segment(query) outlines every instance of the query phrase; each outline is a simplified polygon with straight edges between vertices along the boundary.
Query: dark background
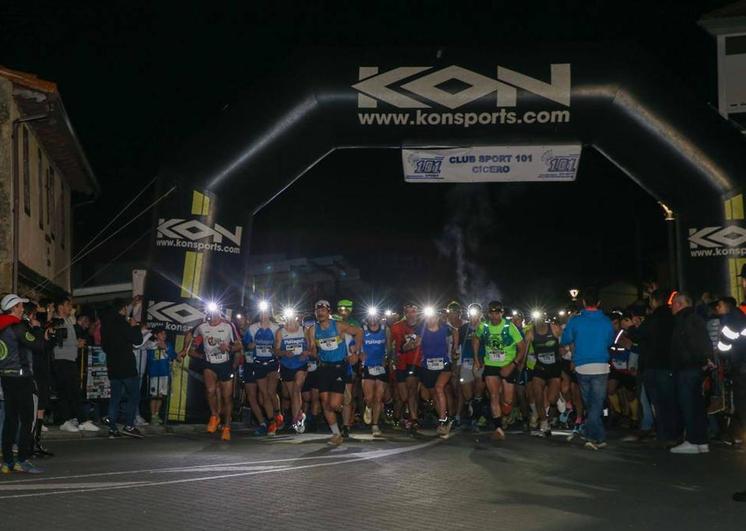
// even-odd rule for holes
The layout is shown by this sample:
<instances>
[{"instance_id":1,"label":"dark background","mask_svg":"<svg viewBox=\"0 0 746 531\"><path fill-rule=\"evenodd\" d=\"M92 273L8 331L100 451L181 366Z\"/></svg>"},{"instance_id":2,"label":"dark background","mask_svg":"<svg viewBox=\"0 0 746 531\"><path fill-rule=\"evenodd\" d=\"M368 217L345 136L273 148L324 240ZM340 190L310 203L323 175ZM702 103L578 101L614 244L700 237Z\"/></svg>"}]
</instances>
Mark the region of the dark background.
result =
<instances>
[{"instance_id":1,"label":"dark background","mask_svg":"<svg viewBox=\"0 0 746 531\"><path fill-rule=\"evenodd\" d=\"M405 2L400 0L362 3L289 2L147 2L12 2L1 9L0 64L57 82L70 115L103 190L99 201L75 210L75 240L79 249L160 170L168 155L231 102L255 79L271 74L288 55L312 46L367 46L428 45L491 46L565 42L603 43L625 41L639 45L703 102L716 103L715 42L696 24L701 15L729 1L531 2ZM666 237L662 211L650 197L599 154L585 149L576 183L461 185L411 185L403 182L399 152L385 150L340 151L324 161L257 217L251 252L306 256L342 254L361 270L361 276L379 290L404 284L442 299L476 291L525 304L564 297L567 289L576 285L654 279L665 282ZM75 273L76 285L106 281L148 253L149 214L81 262ZM386 268L386 255L416 252L429 266L417 276ZM150 190L137 201L127 219L154 200ZM397 218L386 213L394 210L408 213Z\"/></svg>"}]
</instances>

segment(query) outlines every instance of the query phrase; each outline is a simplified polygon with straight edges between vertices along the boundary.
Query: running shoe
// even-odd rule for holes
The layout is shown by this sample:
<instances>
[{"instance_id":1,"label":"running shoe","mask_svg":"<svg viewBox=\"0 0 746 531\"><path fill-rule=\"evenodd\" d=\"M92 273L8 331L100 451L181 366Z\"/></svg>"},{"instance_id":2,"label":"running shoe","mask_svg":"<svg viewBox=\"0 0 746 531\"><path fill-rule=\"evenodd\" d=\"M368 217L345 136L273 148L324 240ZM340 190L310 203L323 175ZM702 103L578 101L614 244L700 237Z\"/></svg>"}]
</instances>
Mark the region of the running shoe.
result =
<instances>
[{"instance_id":1,"label":"running shoe","mask_svg":"<svg viewBox=\"0 0 746 531\"><path fill-rule=\"evenodd\" d=\"M255 437L256 436L264 436L268 434L268 430L267 425L266 423L262 423L262 424L258 426L254 432Z\"/></svg>"},{"instance_id":2,"label":"running shoe","mask_svg":"<svg viewBox=\"0 0 746 531\"><path fill-rule=\"evenodd\" d=\"M207 433L215 433L217 430L219 422L219 417L215 416L210 416L210 418L206 429Z\"/></svg>"},{"instance_id":3,"label":"running shoe","mask_svg":"<svg viewBox=\"0 0 746 531\"><path fill-rule=\"evenodd\" d=\"M13 470L14 465L12 463L10 464L3 462L1 467L0 468L0 473L5 474L11 474Z\"/></svg>"},{"instance_id":4,"label":"running shoe","mask_svg":"<svg viewBox=\"0 0 746 531\"><path fill-rule=\"evenodd\" d=\"M382 437L383 435L378 425L372 425L371 430L372 436L375 437Z\"/></svg>"},{"instance_id":5,"label":"running shoe","mask_svg":"<svg viewBox=\"0 0 746 531\"><path fill-rule=\"evenodd\" d=\"M117 429L110 429L109 432L108 438L111 439L121 438L122 436L121 432Z\"/></svg>"},{"instance_id":6,"label":"running shoe","mask_svg":"<svg viewBox=\"0 0 746 531\"><path fill-rule=\"evenodd\" d=\"M438 436L442 437L446 435L446 431L445 424L444 422L440 421L436 429L436 432Z\"/></svg>"},{"instance_id":7,"label":"running shoe","mask_svg":"<svg viewBox=\"0 0 746 531\"><path fill-rule=\"evenodd\" d=\"M335 434L329 439L328 444L334 446L338 446L342 444L344 440L341 434Z\"/></svg>"},{"instance_id":8,"label":"running shoe","mask_svg":"<svg viewBox=\"0 0 746 531\"><path fill-rule=\"evenodd\" d=\"M230 441L231 439L231 428L228 426L224 426L222 430L221 436L221 440L224 441Z\"/></svg>"},{"instance_id":9,"label":"running shoe","mask_svg":"<svg viewBox=\"0 0 746 531\"><path fill-rule=\"evenodd\" d=\"M15 472L19 472L31 474L39 474L43 473L43 470L37 467L32 463L28 460L19 463L15 463L13 470Z\"/></svg>"},{"instance_id":10,"label":"running shoe","mask_svg":"<svg viewBox=\"0 0 746 531\"><path fill-rule=\"evenodd\" d=\"M585 449L596 450L603 449L607 447L607 443L602 441L592 441L588 440L584 445Z\"/></svg>"},{"instance_id":11,"label":"running shoe","mask_svg":"<svg viewBox=\"0 0 746 531\"><path fill-rule=\"evenodd\" d=\"M284 425L284 420L285 422L284 416L280 413L279 413L275 415L274 420L278 428L279 429L283 427Z\"/></svg>"},{"instance_id":12,"label":"running shoe","mask_svg":"<svg viewBox=\"0 0 746 531\"><path fill-rule=\"evenodd\" d=\"M343 426L341 431L341 435L344 439L348 439L350 436L350 428L347 426Z\"/></svg>"},{"instance_id":13,"label":"running shoe","mask_svg":"<svg viewBox=\"0 0 746 531\"><path fill-rule=\"evenodd\" d=\"M367 404L364 411L363 420L366 425L370 425L372 421L372 411L371 409Z\"/></svg>"},{"instance_id":14,"label":"running shoe","mask_svg":"<svg viewBox=\"0 0 746 531\"><path fill-rule=\"evenodd\" d=\"M529 426L531 429L535 429L538 427L539 423L538 415L534 414L532 414L529 421Z\"/></svg>"},{"instance_id":15,"label":"running shoe","mask_svg":"<svg viewBox=\"0 0 746 531\"><path fill-rule=\"evenodd\" d=\"M305 432L306 428L305 424L306 420L306 417L305 413L300 413L300 414L296 422L294 423L293 427L297 433L301 434Z\"/></svg>"},{"instance_id":16,"label":"running shoe","mask_svg":"<svg viewBox=\"0 0 746 531\"><path fill-rule=\"evenodd\" d=\"M273 436L276 434L277 430L277 424L275 420L271 420L269 424L267 430L267 435Z\"/></svg>"}]
</instances>

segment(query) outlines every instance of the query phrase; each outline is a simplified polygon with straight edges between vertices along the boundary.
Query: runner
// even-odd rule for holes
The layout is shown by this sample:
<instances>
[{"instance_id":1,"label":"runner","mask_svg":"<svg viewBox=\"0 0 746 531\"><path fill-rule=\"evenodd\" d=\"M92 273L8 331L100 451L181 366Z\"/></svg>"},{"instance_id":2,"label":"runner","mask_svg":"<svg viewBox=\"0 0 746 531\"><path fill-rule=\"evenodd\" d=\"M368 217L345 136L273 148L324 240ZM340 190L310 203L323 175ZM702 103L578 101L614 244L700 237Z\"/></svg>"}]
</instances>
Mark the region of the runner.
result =
<instances>
[{"instance_id":1,"label":"runner","mask_svg":"<svg viewBox=\"0 0 746 531\"><path fill-rule=\"evenodd\" d=\"M292 427L298 433L304 433L306 416L302 409L302 401L301 392L306 376L309 351L304 331L299 325L295 311L291 309L287 309L282 313L286 324L276 332L275 350L280 358L281 367L280 372L283 385L289 395L292 415Z\"/></svg>"},{"instance_id":2,"label":"runner","mask_svg":"<svg viewBox=\"0 0 746 531\"><path fill-rule=\"evenodd\" d=\"M261 434L266 434L266 424L264 416L258 402L258 391L255 377L254 376L254 351L249 347L254 341L249 330L250 322L245 309L239 309L237 313L236 322L243 348L244 363L240 365L239 372L239 378L244 387L244 393L251 412L256 419L259 425L258 431L263 428L264 432Z\"/></svg>"},{"instance_id":3,"label":"runner","mask_svg":"<svg viewBox=\"0 0 746 531\"><path fill-rule=\"evenodd\" d=\"M610 355L610 372L608 382L608 400L617 420L630 424L621 427L636 427L638 420L638 413L639 403L637 399L637 355L631 354L635 346L627 330L634 328L632 313L620 314L613 313L611 318L615 333L615 342L609 349Z\"/></svg>"},{"instance_id":4,"label":"runner","mask_svg":"<svg viewBox=\"0 0 746 531\"><path fill-rule=\"evenodd\" d=\"M519 331L511 321L503 318L503 305L498 301L491 301L488 307L488 322L481 324L473 339L473 351L478 353L482 343L485 347L484 370L484 377L487 388L490 394L490 401L496 440L503 440L505 436L502 423L502 415L509 415L513 407L514 393L514 388L519 372L519 367L524 360L526 352L526 345Z\"/></svg>"},{"instance_id":5,"label":"runner","mask_svg":"<svg viewBox=\"0 0 746 531\"><path fill-rule=\"evenodd\" d=\"M403 306L404 318L394 324L391 328L391 334L394 345L394 350L396 358L396 373L397 391L403 406L408 408L409 419L404 420L404 429L416 429L418 414L418 386L419 380L418 371L420 352L420 344L418 340L418 333L422 327L417 321L418 313L418 306L413 303L408 303Z\"/></svg>"},{"instance_id":6,"label":"runner","mask_svg":"<svg viewBox=\"0 0 746 531\"><path fill-rule=\"evenodd\" d=\"M559 353L559 338L542 315L534 315L533 319L534 325L526 334L526 343L532 346L536 361L532 374L531 387L531 394L540 419L539 429L544 436L551 436L551 431L549 421L549 414L550 406L556 404L560 397L561 379L561 365Z\"/></svg>"},{"instance_id":7,"label":"runner","mask_svg":"<svg viewBox=\"0 0 746 531\"><path fill-rule=\"evenodd\" d=\"M314 304L317 322L314 327L307 330L307 338L312 357L318 357L320 364L318 371L318 381L320 397L324 415L332 433L329 444L340 445L343 441L337 422L336 413L342 406L345 387L345 377L348 365L354 365L357 361L357 345L362 345L363 333L361 329L348 323L334 321L331 317L329 301L319 300ZM347 348L344 342L344 333L354 336L355 344Z\"/></svg>"},{"instance_id":8,"label":"runner","mask_svg":"<svg viewBox=\"0 0 746 531\"><path fill-rule=\"evenodd\" d=\"M482 317L482 309L480 304L470 304L467 309L468 321L459 328L460 355L458 361L458 372L463 404L460 410L465 410L464 428L477 429L476 422L482 410L482 398L485 386L482 376L484 368L475 362L472 340L475 332L479 328ZM484 350L483 345L479 356L482 360Z\"/></svg>"},{"instance_id":9,"label":"runner","mask_svg":"<svg viewBox=\"0 0 746 531\"><path fill-rule=\"evenodd\" d=\"M344 400L342 417L343 418L342 436L348 439L354 416L354 401L356 386L358 382L356 366L349 365L346 371ZM353 308L353 301L349 299L341 299L337 305L337 314L332 318L340 322L348 323L359 328L361 326L359 322L351 316ZM348 349L354 344L354 338L349 334L344 334L345 343Z\"/></svg>"},{"instance_id":10,"label":"runner","mask_svg":"<svg viewBox=\"0 0 746 531\"><path fill-rule=\"evenodd\" d=\"M446 395L452 392L448 384L451 378L451 352L449 352L449 344L458 344L458 329L455 330L455 336L449 341L452 330L447 324L443 323L434 309L427 307L424 311L425 321L422 326L420 334L417 340L420 344L421 353L420 376L423 386L429 390L434 401L439 416L437 432L439 436L446 437L450 431L452 422L448 416L448 400Z\"/></svg>"},{"instance_id":11,"label":"runner","mask_svg":"<svg viewBox=\"0 0 746 531\"><path fill-rule=\"evenodd\" d=\"M530 406L534 403L534 399L530 383L532 375L532 371L535 365L535 357L532 352L532 345L527 342L527 351L525 362L519 365L519 375L516 381L516 385L514 393L515 397L515 404L519 407L513 407L509 416L502 421L505 428L520 420L523 422L524 430L529 432L530 426L530 419L532 415L532 410ZM532 320L526 321L524 314L521 310L513 309L510 315L510 320L516 327L521 335L521 337L525 339L527 331L531 329L533 325Z\"/></svg>"},{"instance_id":12,"label":"runner","mask_svg":"<svg viewBox=\"0 0 746 531\"><path fill-rule=\"evenodd\" d=\"M365 423L371 425L371 432L374 437L380 437L382 433L379 426L380 415L387 381L386 362L389 353L388 348L391 343L390 330L382 325L381 316L376 308L369 308L364 330L362 357L362 383L365 405L363 419Z\"/></svg>"},{"instance_id":13,"label":"runner","mask_svg":"<svg viewBox=\"0 0 746 531\"><path fill-rule=\"evenodd\" d=\"M313 432L317 432L317 423L321 410L318 386L318 360L310 357L307 361L307 372L302 391L303 409L307 419L306 426L306 431ZM316 322L315 317L311 315L303 319L303 326L304 334L307 334L308 329L314 327Z\"/></svg>"},{"instance_id":14,"label":"runner","mask_svg":"<svg viewBox=\"0 0 746 531\"><path fill-rule=\"evenodd\" d=\"M260 397L260 401L269 422L265 432L263 423L255 434L275 435L278 427L283 425L284 419L280 411L280 404L277 392L279 377L279 364L274 350L276 333L279 327L270 320L271 310L269 303L261 300L258 306L260 320L250 325L249 332L253 342L247 346L254 352L254 374Z\"/></svg>"},{"instance_id":15,"label":"runner","mask_svg":"<svg viewBox=\"0 0 746 531\"><path fill-rule=\"evenodd\" d=\"M463 407L463 400L461 389L459 371L460 358L462 349L462 342L459 335L459 340L455 341L454 340L464 322L462 318L462 308L460 303L454 300L449 303L446 308L446 323L449 327L451 331L448 337L449 346L448 350L452 357L452 367L451 378L448 384L451 390L447 395L448 401L448 411L453 413L453 425L456 429L461 426L461 411Z\"/></svg>"},{"instance_id":16,"label":"runner","mask_svg":"<svg viewBox=\"0 0 746 531\"><path fill-rule=\"evenodd\" d=\"M190 356L203 360L204 380L208 402L211 414L207 427L207 432L212 433L216 432L220 423L220 414L218 392L219 387L222 405L223 425L221 436L222 440L229 441L231 437L233 378L241 358L237 356L232 361L231 354L241 350L238 333L232 323L222 319L219 306L210 302L206 312L207 320L196 327L193 333L193 338Z\"/></svg>"}]
</instances>

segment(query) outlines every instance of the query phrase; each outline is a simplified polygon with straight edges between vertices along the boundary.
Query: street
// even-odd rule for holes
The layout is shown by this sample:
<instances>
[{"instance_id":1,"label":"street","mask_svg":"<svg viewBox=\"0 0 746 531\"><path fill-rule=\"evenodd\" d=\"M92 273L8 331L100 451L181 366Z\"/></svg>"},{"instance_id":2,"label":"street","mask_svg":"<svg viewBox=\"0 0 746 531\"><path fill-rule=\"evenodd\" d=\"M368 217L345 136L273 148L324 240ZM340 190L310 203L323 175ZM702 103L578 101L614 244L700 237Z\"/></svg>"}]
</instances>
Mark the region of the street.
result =
<instances>
[{"instance_id":1,"label":"street","mask_svg":"<svg viewBox=\"0 0 746 531\"><path fill-rule=\"evenodd\" d=\"M612 440L608 450L593 452L558 435L550 441L511 432L507 441L493 444L486 434L456 434L443 441L426 431L416 438L397 432L388 432L385 440L374 440L365 432L337 449L326 446L326 436L311 434L258 439L238 430L229 444L203 433L153 436L140 440L77 439L53 442L58 457L37 462L47 472L37 477L16 475L0 478L0 521L3 529L155 529L342 529L595 529L743 529L746 508L731 501L731 493L746 487L746 458L743 452L717 445L709 455L677 456L661 450Z\"/></svg>"}]
</instances>

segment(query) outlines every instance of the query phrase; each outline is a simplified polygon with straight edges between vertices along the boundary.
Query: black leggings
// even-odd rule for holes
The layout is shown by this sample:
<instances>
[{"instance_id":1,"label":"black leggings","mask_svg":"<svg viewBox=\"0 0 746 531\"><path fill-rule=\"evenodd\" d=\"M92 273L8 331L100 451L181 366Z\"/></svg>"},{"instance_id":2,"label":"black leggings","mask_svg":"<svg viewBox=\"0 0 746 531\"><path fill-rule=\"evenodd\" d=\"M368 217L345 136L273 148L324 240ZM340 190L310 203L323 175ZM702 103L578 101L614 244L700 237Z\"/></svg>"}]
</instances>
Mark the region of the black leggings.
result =
<instances>
[{"instance_id":1,"label":"black leggings","mask_svg":"<svg viewBox=\"0 0 746 531\"><path fill-rule=\"evenodd\" d=\"M2 376L0 382L3 390L5 406L5 418L2 433L2 451L4 461L10 465L13 461L13 444L16 438L16 434L19 434L18 447L18 461L22 462L30 458L32 450L32 427L35 415L33 397L33 381L31 377L14 377Z\"/></svg>"}]
</instances>

